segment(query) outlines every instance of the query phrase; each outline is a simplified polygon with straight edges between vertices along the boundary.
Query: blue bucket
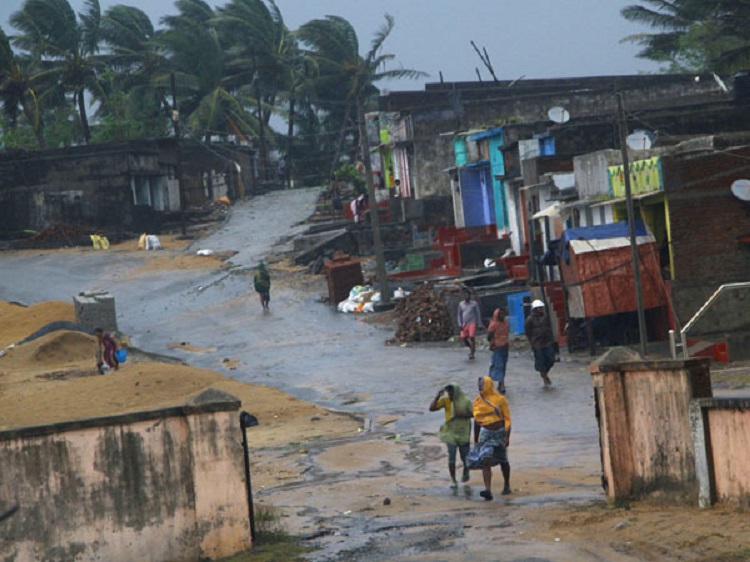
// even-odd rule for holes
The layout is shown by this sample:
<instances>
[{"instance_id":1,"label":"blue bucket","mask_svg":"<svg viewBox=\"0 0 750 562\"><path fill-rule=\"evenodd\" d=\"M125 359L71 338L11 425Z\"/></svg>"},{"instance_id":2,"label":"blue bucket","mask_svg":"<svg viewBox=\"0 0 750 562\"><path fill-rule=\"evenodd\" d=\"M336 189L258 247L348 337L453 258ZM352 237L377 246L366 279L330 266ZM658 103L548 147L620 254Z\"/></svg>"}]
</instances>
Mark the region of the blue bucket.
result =
<instances>
[{"instance_id":1,"label":"blue bucket","mask_svg":"<svg viewBox=\"0 0 750 562\"><path fill-rule=\"evenodd\" d=\"M127 359L127 351L124 349L120 349L116 351L115 350L114 357L118 363L125 363Z\"/></svg>"}]
</instances>

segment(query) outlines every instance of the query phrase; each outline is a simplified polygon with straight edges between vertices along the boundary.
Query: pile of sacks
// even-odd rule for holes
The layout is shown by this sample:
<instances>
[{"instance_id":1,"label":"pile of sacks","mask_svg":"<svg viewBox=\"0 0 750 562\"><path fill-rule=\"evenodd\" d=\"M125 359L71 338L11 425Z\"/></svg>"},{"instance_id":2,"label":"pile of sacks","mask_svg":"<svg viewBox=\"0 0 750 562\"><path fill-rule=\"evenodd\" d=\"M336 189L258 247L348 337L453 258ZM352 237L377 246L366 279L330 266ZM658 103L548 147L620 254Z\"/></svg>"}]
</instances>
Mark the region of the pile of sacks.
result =
<instances>
[{"instance_id":1,"label":"pile of sacks","mask_svg":"<svg viewBox=\"0 0 750 562\"><path fill-rule=\"evenodd\" d=\"M396 334L396 340L400 342L430 342L445 341L453 335L453 325L444 303L434 291L432 285L426 284L421 286L405 298L395 307L400 317Z\"/></svg>"},{"instance_id":2,"label":"pile of sacks","mask_svg":"<svg viewBox=\"0 0 750 562\"><path fill-rule=\"evenodd\" d=\"M370 312L375 312L375 303L380 302L381 298L380 291L374 290L369 285L359 286L352 288L347 299L338 303L338 308L339 312L349 313ZM399 287L394 293L393 299L403 299L408 293Z\"/></svg>"}]
</instances>

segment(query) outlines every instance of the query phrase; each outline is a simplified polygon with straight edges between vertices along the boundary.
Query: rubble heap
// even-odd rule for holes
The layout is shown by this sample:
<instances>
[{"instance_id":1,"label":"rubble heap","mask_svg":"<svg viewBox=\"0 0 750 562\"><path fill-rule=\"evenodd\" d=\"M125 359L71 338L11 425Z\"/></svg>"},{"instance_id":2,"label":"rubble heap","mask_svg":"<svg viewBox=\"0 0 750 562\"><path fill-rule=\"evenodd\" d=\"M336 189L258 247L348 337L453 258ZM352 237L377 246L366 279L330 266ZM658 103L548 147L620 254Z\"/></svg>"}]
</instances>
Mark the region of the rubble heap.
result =
<instances>
[{"instance_id":1,"label":"rubble heap","mask_svg":"<svg viewBox=\"0 0 750 562\"><path fill-rule=\"evenodd\" d=\"M94 230L86 227L61 223L46 228L36 233L31 239L35 241L67 241L71 242L83 238L87 240L89 234Z\"/></svg>"},{"instance_id":2,"label":"rubble heap","mask_svg":"<svg viewBox=\"0 0 750 562\"><path fill-rule=\"evenodd\" d=\"M432 285L426 284L418 288L399 302L396 308L399 318L398 328L396 334L396 339L400 342L416 342L445 341L453 335L453 325L444 303L434 291Z\"/></svg>"}]
</instances>

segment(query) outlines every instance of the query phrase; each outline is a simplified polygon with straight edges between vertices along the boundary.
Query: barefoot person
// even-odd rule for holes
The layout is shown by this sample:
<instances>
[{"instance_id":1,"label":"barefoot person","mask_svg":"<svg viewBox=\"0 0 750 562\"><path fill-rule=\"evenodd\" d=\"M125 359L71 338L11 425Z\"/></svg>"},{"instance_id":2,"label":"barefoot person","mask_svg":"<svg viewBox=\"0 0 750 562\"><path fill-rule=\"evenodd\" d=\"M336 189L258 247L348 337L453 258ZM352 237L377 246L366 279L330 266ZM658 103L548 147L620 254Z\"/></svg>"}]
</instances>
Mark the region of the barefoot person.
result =
<instances>
[{"instance_id":1,"label":"barefoot person","mask_svg":"<svg viewBox=\"0 0 750 562\"><path fill-rule=\"evenodd\" d=\"M269 310L270 294L271 280L265 262L261 262L258 267L257 273L254 277L254 286L255 290L259 295L260 300L263 310L265 311Z\"/></svg>"},{"instance_id":2,"label":"barefoot person","mask_svg":"<svg viewBox=\"0 0 750 562\"><path fill-rule=\"evenodd\" d=\"M104 364L106 364L110 369L117 370L119 369L119 363L116 357L117 345L115 341L110 335L101 328L97 328L93 331L98 341L97 358L97 368L100 374L104 374Z\"/></svg>"},{"instance_id":3,"label":"barefoot person","mask_svg":"<svg viewBox=\"0 0 750 562\"><path fill-rule=\"evenodd\" d=\"M485 488L479 495L488 501L493 499L491 488L492 473L490 469L500 463L504 481L503 496L511 493L510 482L510 466L507 454L511 430L510 410L506 398L496 391L492 380L488 377L478 378L479 395L476 399L473 406L474 423L474 438L475 444L467 458L470 469L482 469Z\"/></svg>"},{"instance_id":4,"label":"barefoot person","mask_svg":"<svg viewBox=\"0 0 750 562\"><path fill-rule=\"evenodd\" d=\"M505 312L499 308L494 311L493 318L488 327L488 340L492 356L489 372L489 375L497 385L498 392L505 395L505 379L509 350L509 325L505 318Z\"/></svg>"},{"instance_id":5,"label":"barefoot person","mask_svg":"<svg viewBox=\"0 0 750 562\"><path fill-rule=\"evenodd\" d=\"M551 386L552 384L548 374L555 362L554 338L551 327L550 321L545 312L545 304L540 300L534 300L531 307L532 311L525 323L525 333L531 346L534 355L535 369L540 375L543 380L545 386Z\"/></svg>"},{"instance_id":6,"label":"barefoot person","mask_svg":"<svg viewBox=\"0 0 750 562\"><path fill-rule=\"evenodd\" d=\"M467 466L466 457L470 447L471 420L472 414L472 405L457 383L450 383L445 388L441 389L433 399L429 407L429 411L445 410L445 424L440 428L439 437L446 444L448 451L448 466L451 479L451 488L457 488L456 473L456 453L458 449L463 465L462 482L467 482L469 478L469 470Z\"/></svg>"},{"instance_id":7,"label":"barefoot person","mask_svg":"<svg viewBox=\"0 0 750 562\"><path fill-rule=\"evenodd\" d=\"M469 359L472 360L475 358L476 334L477 329L483 327L480 308L478 303L472 299L470 290L464 289L464 300L459 303L458 310L458 323L461 329L460 335L464 344L470 350Z\"/></svg>"}]
</instances>

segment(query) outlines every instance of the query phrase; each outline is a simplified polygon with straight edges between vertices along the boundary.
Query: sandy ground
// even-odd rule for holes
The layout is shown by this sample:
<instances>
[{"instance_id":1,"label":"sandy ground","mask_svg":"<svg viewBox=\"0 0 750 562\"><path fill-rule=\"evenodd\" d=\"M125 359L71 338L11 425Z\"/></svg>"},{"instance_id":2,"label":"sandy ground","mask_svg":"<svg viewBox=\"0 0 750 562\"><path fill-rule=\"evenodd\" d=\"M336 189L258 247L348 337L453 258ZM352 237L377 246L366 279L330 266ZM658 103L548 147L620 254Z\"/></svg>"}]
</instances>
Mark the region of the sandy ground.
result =
<instances>
[{"instance_id":1,"label":"sandy ground","mask_svg":"<svg viewBox=\"0 0 750 562\"><path fill-rule=\"evenodd\" d=\"M0 430L180 405L210 386L233 394L259 419L260 425L252 430L252 447L280 447L295 442L353 436L362 430L362 423L352 416L333 413L268 386L240 382L218 372L184 365L147 361L129 361L122 365L120 370L101 376L96 369L96 338L87 334L62 330L50 333L26 344L7 348L50 322L64 320L74 321L73 305L53 300L27 307L0 301L0 349L6 348L0 359ZM264 487L300 477L300 470L288 468L288 459L264 458L260 455L254 477L257 485ZM225 358L222 368L235 370L243 368L237 359ZM180 341L175 346L197 354L206 350Z\"/></svg>"}]
</instances>

